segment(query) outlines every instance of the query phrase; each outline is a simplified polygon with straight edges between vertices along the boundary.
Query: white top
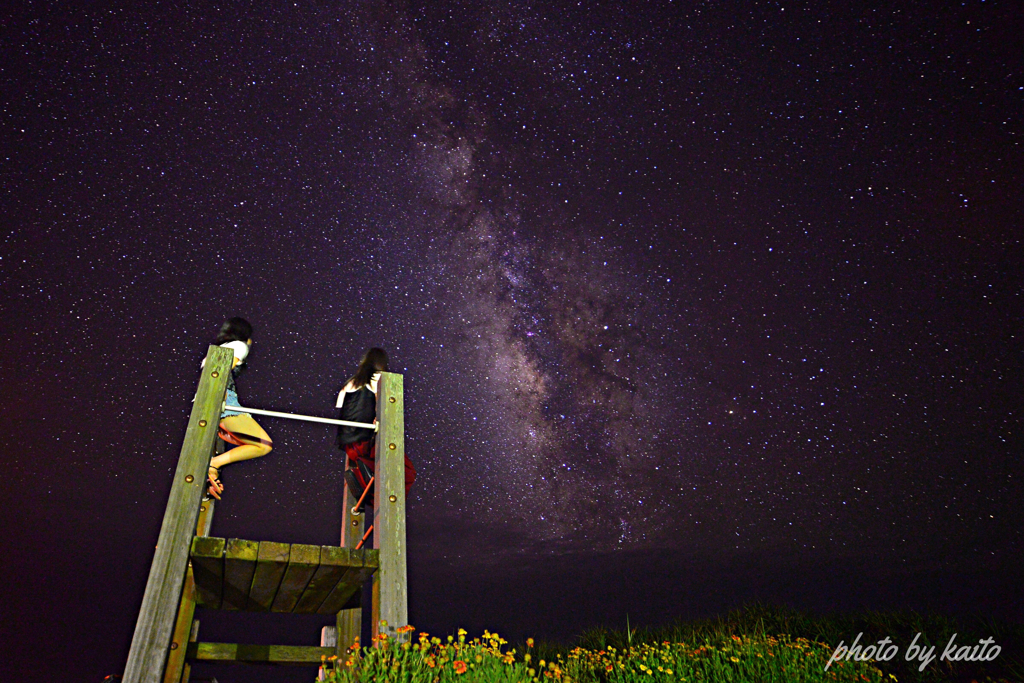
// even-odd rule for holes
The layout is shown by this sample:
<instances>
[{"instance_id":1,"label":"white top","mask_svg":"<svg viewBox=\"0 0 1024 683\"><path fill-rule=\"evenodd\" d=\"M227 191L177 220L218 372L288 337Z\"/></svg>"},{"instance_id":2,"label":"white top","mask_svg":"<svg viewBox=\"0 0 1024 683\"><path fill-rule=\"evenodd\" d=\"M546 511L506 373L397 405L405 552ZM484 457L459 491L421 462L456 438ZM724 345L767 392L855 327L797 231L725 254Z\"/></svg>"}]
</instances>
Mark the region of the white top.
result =
<instances>
[{"instance_id":1,"label":"white top","mask_svg":"<svg viewBox=\"0 0 1024 683\"><path fill-rule=\"evenodd\" d=\"M347 393L352 393L362 388L363 387L355 387L350 380L341 391L338 396L336 404L336 408L341 408ZM369 388L376 396L378 381L382 373L378 372L373 374L368 385Z\"/></svg>"},{"instance_id":2,"label":"white top","mask_svg":"<svg viewBox=\"0 0 1024 683\"><path fill-rule=\"evenodd\" d=\"M239 363L243 362L247 356L249 351L249 345L244 341L240 341L236 340L219 345L222 347L230 348L233 350L235 358L238 359Z\"/></svg>"},{"instance_id":3,"label":"white top","mask_svg":"<svg viewBox=\"0 0 1024 683\"><path fill-rule=\"evenodd\" d=\"M241 364L247 356L249 351L249 346L245 341L237 341L228 342L219 346L232 349L235 359L239 362L235 365ZM205 357L201 363L201 367L205 367Z\"/></svg>"}]
</instances>

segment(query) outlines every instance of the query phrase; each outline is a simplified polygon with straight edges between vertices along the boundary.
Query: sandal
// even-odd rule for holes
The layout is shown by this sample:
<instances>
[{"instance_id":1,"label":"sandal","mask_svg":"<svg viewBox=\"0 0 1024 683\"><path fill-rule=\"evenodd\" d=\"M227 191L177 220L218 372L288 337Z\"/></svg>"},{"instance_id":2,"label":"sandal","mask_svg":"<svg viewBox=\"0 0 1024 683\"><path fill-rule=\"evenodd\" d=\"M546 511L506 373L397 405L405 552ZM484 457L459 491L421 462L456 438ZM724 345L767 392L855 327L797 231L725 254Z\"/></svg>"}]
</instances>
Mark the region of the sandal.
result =
<instances>
[{"instance_id":1,"label":"sandal","mask_svg":"<svg viewBox=\"0 0 1024 683\"><path fill-rule=\"evenodd\" d=\"M204 498L208 500L212 497L217 500L221 500L220 493L224 492L224 487L219 479L220 469L210 465L208 475L208 479L209 485Z\"/></svg>"}]
</instances>

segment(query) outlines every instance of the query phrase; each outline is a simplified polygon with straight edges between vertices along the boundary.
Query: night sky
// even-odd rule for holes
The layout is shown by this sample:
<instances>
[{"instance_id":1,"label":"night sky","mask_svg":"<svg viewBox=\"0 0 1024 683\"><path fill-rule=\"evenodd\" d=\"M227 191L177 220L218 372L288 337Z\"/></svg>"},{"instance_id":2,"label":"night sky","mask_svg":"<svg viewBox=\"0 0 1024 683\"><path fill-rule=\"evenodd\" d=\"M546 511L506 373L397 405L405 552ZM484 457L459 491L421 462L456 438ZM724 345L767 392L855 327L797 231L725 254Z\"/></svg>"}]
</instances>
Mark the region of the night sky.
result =
<instances>
[{"instance_id":1,"label":"night sky","mask_svg":"<svg viewBox=\"0 0 1024 683\"><path fill-rule=\"evenodd\" d=\"M489 627L511 637L567 638L596 623L617 627L711 614L760 598L809 609L918 607L1024 620L1022 442L1024 17L1016 3L902 3L873 10L859 4L443 2L75 4L20 3L0 17L0 366L4 529L1 670L43 680L67 666L84 682L122 671L198 377L198 365L223 319L240 314L255 325L253 353L238 388L244 406L326 416L366 347L380 344L405 378L407 451L420 473L409 499L410 621L436 634ZM212 535L321 544L338 543L342 466L332 428L262 417L276 447L268 457L227 467ZM318 645L321 618L201 614L201 640ZM250 669L210 668L220 681L264 680ZM310 680L310 670L290 670L273 680Z\"/></svg>"}]
</instances>

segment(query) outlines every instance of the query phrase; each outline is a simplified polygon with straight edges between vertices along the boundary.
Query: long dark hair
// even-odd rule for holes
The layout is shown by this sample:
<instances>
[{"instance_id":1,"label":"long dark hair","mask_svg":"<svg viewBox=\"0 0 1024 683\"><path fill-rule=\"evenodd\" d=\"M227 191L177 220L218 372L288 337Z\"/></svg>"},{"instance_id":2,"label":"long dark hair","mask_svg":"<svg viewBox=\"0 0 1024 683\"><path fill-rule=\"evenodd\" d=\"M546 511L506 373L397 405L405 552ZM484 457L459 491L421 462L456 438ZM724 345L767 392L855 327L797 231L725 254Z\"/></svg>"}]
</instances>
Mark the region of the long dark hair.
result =
<instances>
[{"instance_id":1,"label":"long dark hair","mask_svg":"<svg viewBox=\"0 0 1024 683\"><path fill-rule=\"evenodd\" d=\"M218 345L233 341L247 341L252 338L253 330L252 326L246 319L239 317L232 317L223 323L217 335L214 343Z\"/></svg>"},{"instance_id":2,"label":"long dark hair","mask_svg":"<svg viewBox=\"0 0 1024 683\"><path fill-rule=\"evenodd\" d=\"M352 384L354 388L358 389L369 384L373 375L377 372L384 372L388 371L388 357L386 352L382 349L377 347L373 347L366 352L361 361L356 372L349 380Z\"/></svg>"}]
</instances>

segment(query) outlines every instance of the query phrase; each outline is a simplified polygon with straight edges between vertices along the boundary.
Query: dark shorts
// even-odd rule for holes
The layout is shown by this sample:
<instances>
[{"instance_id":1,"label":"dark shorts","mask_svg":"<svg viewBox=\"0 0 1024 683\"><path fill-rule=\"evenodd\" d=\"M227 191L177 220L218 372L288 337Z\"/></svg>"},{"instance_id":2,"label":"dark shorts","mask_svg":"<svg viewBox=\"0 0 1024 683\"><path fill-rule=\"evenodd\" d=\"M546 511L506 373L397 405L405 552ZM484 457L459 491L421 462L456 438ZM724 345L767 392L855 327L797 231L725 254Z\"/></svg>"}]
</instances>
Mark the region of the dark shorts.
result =
<instances>
[{"instance_id":1,"label":"dark shorts","mask_svg":"<svg viewBox=\"0 0 1024 683\"><path fill-rule=\"evenodd\" d=\"M375 465L375 439L370 439L349 444L345 444L343 448L350 465L359 483L365 488L368 483L368 477L363 473L368 471L371 477L373 476ZM405 456L405 488L407 493L416 477L416 470L408 456ZM360 463L364 467L359 467Z\"/></svg>"}]
</instances>

